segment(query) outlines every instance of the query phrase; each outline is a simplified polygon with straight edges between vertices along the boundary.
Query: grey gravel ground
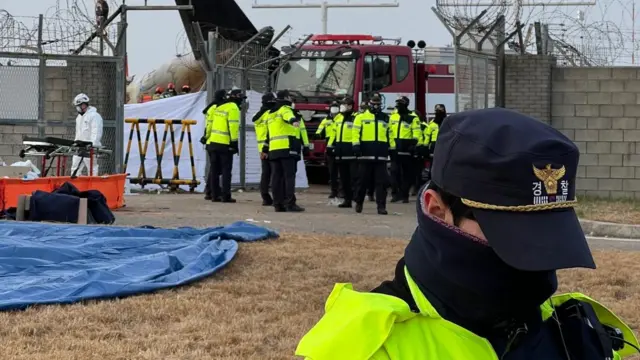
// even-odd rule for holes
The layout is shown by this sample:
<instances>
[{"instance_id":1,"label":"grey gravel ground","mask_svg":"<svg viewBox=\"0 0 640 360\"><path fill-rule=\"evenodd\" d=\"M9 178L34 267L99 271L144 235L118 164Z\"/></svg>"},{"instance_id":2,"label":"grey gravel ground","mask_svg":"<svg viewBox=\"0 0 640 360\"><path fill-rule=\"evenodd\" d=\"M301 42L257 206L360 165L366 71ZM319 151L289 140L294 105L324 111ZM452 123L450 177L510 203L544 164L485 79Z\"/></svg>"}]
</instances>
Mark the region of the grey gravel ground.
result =
<instances>
[{"instance_id":1,"label":"grey gravel ground","mask_svg":"<svg viewBox=\"0 0 640 360\"><path fill-rule=\"evenodd\" d=\"M363 214L356 214L353 209L340 209L335 206L328 205L327 188L320 186L312 186L309 190L297 192L298 203L307 209L302 213L275 213L272 207L263 207L258 192L233 193L238 203L232 204L215 203L204 200L201 194L137 194L126 197L126 207L116 212L117 225L133 226L148 225L163 227L178 227L182 226L205 227L223 225L242 220L252 222L281 231L285 231L322 234L345 234L409 239L416 226L415 198L408 204L387 204L389 215L385 216L377 215L375 203L366 201ZM632 239L621 239L609 237L588 237L592 248L627 250L640 250L640 240Z\"/></svg>"},{"instance_id":2,"label":"grey gravel ground","mask_svg":"<svg viewBox=\"0 0 640 360\"><path fill-rule=\"evenodd\" d=\"M233 193L238 202L234 204L216 203L204 200L201 194L139 194L126 197L126 207L116 212L117 224L130 226L147 225L170 227L185 226L201 227L222 225L241 220L249 220L277 230L312 233L351 234L399 238L409 238L416 226L415 201L408 204L388 204L389 215L385 216L376 215L376 203L365 201L363 213L357 215L353 209L341 209L328 204L328 193L320 187L314 187L306 191L300 191L296 193L298 204L306 208L304 213L275 213L272 207L262 207L260 195L256 192Z\"/></svg>"}]
</instances>

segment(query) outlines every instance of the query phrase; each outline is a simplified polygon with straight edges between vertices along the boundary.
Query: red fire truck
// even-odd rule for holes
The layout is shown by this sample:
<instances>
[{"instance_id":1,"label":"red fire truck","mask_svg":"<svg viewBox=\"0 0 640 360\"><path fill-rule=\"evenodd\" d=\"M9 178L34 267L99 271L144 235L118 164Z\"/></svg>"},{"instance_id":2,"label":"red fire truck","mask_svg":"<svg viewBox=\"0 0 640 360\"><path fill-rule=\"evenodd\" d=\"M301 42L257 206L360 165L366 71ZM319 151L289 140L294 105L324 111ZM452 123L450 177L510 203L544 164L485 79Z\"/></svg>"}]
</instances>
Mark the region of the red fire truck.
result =
<instances>
[{"instance_id":1,"label":"red fire truck","mask_svg":"<svg viewBox=\"0 0 640 360\"><path fill-rule=\"evenodd\" d=\"M397 97L404 96L410 98L413 109L427 117L437 103L443 103L451 113L454 109L454 63L453 50L449 48L429 48L421 41L417 50L413 41L409 41L407 45L401 45L399 40L387 39L369 35L313 35L308 43L295 52L281 68L277 76L276 90L288 89L295 99L296 108L302 113L311 140L321 120L328 114L329 104L346 96L353 97L356 104L366 100L367 96L374 92L379 92L383 99L383 108L388 109L394 107ZM312 140L311 154L304 159L307 166L325 166L325 140Z\"/></svg>"}]
</instances>

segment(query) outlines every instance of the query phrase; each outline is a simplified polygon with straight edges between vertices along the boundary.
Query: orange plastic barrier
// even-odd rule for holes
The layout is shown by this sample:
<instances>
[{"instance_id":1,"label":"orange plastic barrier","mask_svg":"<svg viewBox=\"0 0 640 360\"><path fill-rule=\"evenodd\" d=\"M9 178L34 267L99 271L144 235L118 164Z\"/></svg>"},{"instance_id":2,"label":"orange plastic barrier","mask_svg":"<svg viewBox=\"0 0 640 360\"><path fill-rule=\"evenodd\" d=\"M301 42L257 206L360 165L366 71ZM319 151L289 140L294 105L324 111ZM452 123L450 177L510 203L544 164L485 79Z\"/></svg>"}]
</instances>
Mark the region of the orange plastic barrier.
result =
<instances>
[{"instance_id":1,"label":"orange plastic barrier","mask_svg":"<svg viewBox=\"0 0 640 360\"><path fill-rule=\"evenodd\" d=\"M13 179L8 178L0 179L0 208L5 209L17 206L18 197L21 195L30 195L37 190L51 192L66 182L70 182L81 191L94 190L100 191L107 198L107 204L110 209L116 209L124 206L124 189L126 178L126 174L117 174L105 176L81 176L74 179L70 177L50 177L31 180Z\"/></svg>"}]
</instances>

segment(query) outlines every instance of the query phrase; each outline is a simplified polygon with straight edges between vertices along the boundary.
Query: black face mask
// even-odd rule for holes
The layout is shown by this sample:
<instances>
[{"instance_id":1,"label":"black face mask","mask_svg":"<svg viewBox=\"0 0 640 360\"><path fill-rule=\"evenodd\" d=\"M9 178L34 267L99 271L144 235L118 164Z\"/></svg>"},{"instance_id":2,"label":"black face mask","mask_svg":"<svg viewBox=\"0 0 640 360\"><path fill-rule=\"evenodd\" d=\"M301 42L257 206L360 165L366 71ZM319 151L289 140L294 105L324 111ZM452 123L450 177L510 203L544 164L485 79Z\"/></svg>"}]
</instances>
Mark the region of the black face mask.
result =
<instances>
[{"instance_id":1,"label":"black face mask","mask_svg":"<svg viewBox=\"0 0 640 360\"><path fill-rule=\"evenodd\" d=\"M557 289L556 271L528 272L515 269L503 262L491 248L479 240L424 214L418 201L418 225L405 251L405 262L410 274L425 295L443 317L480 335L491 333L502 326L527 318L539 316L539 306L551 296Z\"/></svg>"},{"instance_id":2,"label":"black face mask","mask_svg":"<svg viewBox=\"0 0 640 360\"><path fill-rule=\"evenodd\" d=\"M397 102L396 107L397 111L400 113L404 113L408 112L408 106L406 104L398 103Z\"/></svg>"}]
</instances>

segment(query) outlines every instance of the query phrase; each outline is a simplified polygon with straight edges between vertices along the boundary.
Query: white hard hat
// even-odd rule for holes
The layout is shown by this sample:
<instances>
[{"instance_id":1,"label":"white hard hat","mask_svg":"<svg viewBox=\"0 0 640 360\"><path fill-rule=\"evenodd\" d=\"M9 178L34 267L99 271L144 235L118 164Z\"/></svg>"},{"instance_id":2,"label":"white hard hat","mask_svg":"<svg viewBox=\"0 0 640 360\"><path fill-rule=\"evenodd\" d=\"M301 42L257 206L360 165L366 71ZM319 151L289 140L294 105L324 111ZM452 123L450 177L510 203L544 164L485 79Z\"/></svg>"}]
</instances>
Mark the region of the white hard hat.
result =
<instances>
[{"instance_id":1,"label":"white hard hat","mask_svg":"<svg viewBox=\"0 0 640 360\"><path fill-rule=\"evenodd\" d=\"M84 103L89 103L90 99L89 98L86 94L83 93L79 93L74 99L73 104L74 106L78 106Z\"/></svg>"}]
</instances>

